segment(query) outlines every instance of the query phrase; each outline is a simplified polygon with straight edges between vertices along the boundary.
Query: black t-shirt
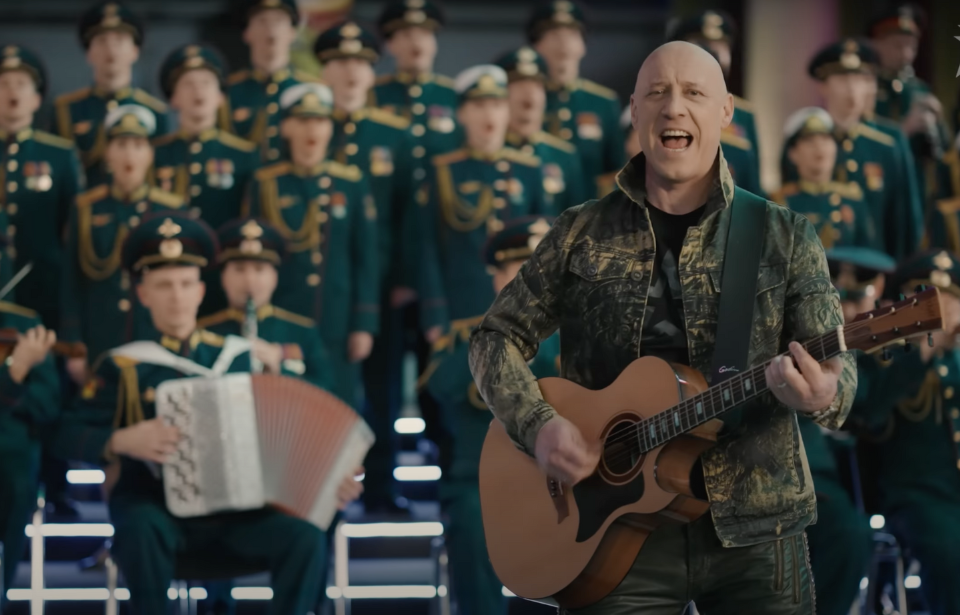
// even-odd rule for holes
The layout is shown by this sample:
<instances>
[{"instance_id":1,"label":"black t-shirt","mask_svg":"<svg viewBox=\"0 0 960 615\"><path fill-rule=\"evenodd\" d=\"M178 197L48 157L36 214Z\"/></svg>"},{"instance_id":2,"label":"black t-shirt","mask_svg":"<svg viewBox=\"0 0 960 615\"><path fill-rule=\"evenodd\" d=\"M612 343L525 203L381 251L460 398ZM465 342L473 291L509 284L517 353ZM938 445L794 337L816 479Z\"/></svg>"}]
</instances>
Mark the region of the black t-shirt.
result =
<instances>
[{"instance_id":1,"label":"black t-shirt","mask_svg":"<svg viewBox=\"0 0 960 615\"><path fill-rule=\"evenodd\" d=\"M684 239L689 228L698 224L705 210L705 205L686 214L678 215L669 214L653 206L648 201L647 206L656 243L656 254L652 280L649 291L641 336L641 355L657 357L667 361L689 365L689 358L679 275L679 259Z\"/></svg>"}]
</instances>

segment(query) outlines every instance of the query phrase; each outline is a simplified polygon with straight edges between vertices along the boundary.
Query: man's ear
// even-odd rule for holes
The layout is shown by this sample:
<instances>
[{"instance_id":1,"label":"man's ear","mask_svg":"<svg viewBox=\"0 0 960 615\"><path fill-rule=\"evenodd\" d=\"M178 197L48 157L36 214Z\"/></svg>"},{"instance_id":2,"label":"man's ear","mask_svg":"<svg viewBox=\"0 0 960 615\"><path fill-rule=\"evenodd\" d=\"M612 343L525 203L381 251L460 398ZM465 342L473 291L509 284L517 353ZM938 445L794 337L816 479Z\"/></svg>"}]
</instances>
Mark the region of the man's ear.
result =
<instances>
[{"instance_id":1,"label":"man's ear","mask_svg":"<svg viewBox=\"0 0 960 615\"><path fill-rule=\"evenodd\" d=\"M726 95L726 100L722 108L721 124L721 128L725 128L729 126L732 121L734 110L734 99L732 94L728 93Z\"/></svg>"}]
</instances>

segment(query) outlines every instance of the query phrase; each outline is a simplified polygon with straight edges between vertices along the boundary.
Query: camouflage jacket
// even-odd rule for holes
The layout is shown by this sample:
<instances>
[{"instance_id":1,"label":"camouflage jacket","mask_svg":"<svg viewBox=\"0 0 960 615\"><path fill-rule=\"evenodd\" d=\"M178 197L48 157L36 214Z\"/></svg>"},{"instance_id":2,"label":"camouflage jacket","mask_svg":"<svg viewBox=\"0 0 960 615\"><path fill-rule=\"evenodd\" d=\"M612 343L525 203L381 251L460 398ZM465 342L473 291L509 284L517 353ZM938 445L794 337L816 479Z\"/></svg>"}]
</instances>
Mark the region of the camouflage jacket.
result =
<instances>
[{"instance_id":1,"label":"camouflage jacket","mask_svg":"<svg viewBox=\"0 0 960 615\"><path fill-rule=\"evenodd\" d=\"M655 246L645 202L645 158L640 154L618 174L619 191L564 212L515 279L500 294L472 338L470 365L482 396L519 448L532 455L538 430L555 412L544 400L526 362L536 354L539 343L560 328L562 377L592 389L607 387L643 350L640 343L647 294L654 268ZM742 421L701 457L716 532L725 546L743 546L797 534L816 519L816 499L795 413L767 393L743 408ZM762 252L749 355L750 364L761 363L784 351L790 340L805 340L843 324L838 296L831 284L823 250L812 225L801 215L768 201L766 231ZM679 263L689 355L693 367L707 374L711 363L716 329L720 284L734 185L721 154L717 180L701 222L687 232ZM827 428L837 428L847 415L857 388L854 359L846 352L836 400L820 421Z\"/></svg>"}]
</instances>

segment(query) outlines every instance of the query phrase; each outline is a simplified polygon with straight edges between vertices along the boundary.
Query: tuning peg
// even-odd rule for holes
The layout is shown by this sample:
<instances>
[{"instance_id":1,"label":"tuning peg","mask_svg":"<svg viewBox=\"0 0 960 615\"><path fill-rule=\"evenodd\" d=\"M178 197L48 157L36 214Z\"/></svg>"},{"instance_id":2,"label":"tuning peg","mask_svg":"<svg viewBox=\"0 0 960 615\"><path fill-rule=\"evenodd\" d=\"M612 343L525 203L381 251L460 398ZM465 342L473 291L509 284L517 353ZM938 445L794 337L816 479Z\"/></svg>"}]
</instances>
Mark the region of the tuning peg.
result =
<instances>
[{"instance_id":1,"label":"tuning peg","mask_svg":"<svg viewBox=\"0 0 960 615\"><path fill-rule=\"evenodd\" d=\"M914 289L916 293L920 293L926 290L926 286L922 284L918 284Z\"/></svg>"},{"instance_id":2,"label":"tuning peg","mask_svg":"<svg viewBox=\"0 0 960 615\"><path fill-rule=\"evenodd\" d=\"M933 347L934 345L934 341L932 335L932 333L928 332L927 337L927 343L929 347Z\"/></svg>"},{"instance_id":3,"label":"tuning peg","mask_svg":"<svg viewBox=\"0 0 960 615\"><path fill-rule=\"evenodd\" d=\"M881 357L883 361L889 361L891 360L891 356L888 348L884 347L882 350Z\"/></svg>"},{"instance_id":4,"label":"tuning peg","mask_svg":"<svg viewBox=\"0 0 960 615\"><path fill-rule=\"evenodd\" d=\"M904 293L899 293L898 298L898 300L902 300L901 301L905 299L905 297Z\"/></svg>"}]
</instances>

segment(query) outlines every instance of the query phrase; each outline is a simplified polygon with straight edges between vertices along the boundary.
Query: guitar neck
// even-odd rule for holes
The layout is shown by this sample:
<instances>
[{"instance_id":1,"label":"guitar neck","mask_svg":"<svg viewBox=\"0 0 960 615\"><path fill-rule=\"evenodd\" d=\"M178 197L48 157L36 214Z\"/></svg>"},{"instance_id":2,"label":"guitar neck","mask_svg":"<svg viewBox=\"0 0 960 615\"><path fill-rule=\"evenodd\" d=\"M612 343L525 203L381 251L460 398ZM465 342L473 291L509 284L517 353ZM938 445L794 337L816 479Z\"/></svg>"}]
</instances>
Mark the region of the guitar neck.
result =
<instances>
[{"instance_id":1,"label":"guitar neck","mask_svg":"<svg viewBox=\"0 0 960 615\"><path fill-rule=\"evenodd\" d=\"M769 390L765 376L765 370L772 360L727 379L690 398L654 416L642 420L635 425L641 453L646 453L687 432L760 395ZM839 327L803 344L806 351L820 363L845 352L846 348L843 337L843 327Z\"/></svg>"}]
</instances>

